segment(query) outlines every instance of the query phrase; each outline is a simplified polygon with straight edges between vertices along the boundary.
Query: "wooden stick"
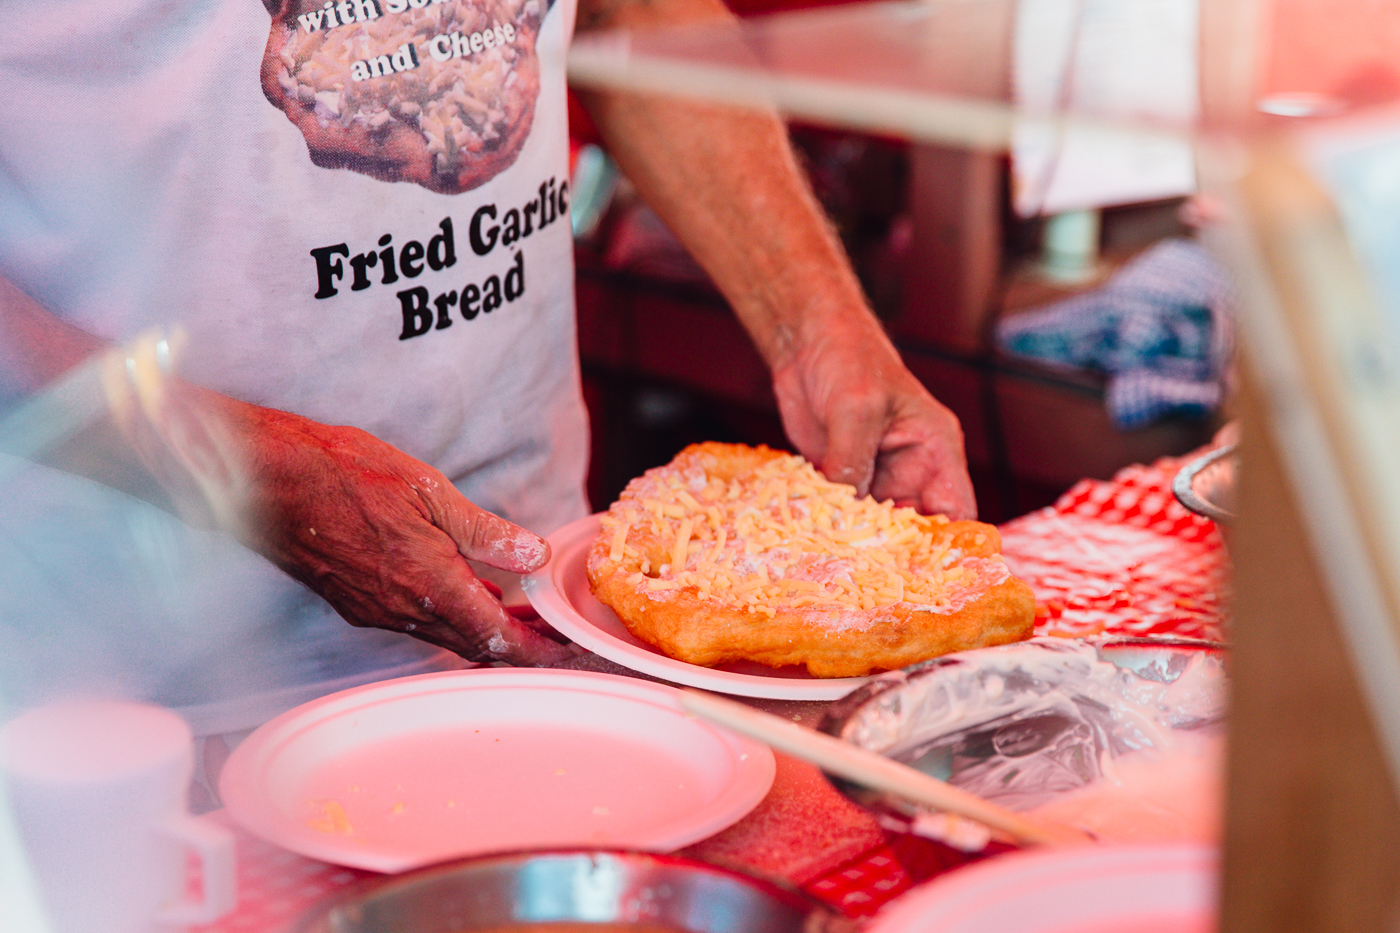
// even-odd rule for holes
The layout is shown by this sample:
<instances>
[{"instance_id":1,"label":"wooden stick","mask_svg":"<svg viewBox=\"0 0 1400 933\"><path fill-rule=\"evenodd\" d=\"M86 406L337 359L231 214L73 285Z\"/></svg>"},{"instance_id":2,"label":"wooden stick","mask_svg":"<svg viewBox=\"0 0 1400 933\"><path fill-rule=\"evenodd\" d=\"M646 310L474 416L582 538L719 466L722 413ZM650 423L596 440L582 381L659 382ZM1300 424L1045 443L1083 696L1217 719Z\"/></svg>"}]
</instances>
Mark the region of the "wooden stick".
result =
<instances>
[{"instance_id":1,"label":"wooden stick","mask_svg":"<svg viewBox=\"0 0 1400 933\"><path fill-rule=\"evenodd\" d=\"M990 828L1002 831L1021 843L1061 845L1092 842L1091 836L1065 825L1040 823L883 756L734 701L693 689L682 689L680 703L684 711L767 744L774 748L869 788L895 794L907 800L981 822Z\"/></svg>"}]
</instances>

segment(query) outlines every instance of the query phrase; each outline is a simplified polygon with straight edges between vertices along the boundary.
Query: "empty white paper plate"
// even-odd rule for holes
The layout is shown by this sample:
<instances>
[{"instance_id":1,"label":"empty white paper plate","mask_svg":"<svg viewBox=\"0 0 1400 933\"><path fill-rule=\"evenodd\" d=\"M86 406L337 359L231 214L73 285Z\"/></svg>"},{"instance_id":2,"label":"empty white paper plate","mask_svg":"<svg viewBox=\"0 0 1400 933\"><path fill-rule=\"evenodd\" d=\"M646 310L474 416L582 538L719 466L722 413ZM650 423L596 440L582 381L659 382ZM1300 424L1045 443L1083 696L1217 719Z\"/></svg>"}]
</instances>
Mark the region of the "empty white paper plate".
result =
<instances>
[{"instance_id":1,"label":"empty white paper plate","mask_svg":"<svg viewBox=\"0 0 1400 933\"><path fill-rule=\"evenodd\" d=\"M220 791L230 814L247 830L279 846L322 861L385 872L396 872L456 857L530 848L587 847L670 851L707 837L739 819L764 797L774 777L774 759L767 747L683 715L672 687L592 672L480 669L415 676L351 689L300 706L258 728L233 752L221 776Z\"/></svg>"}]
</instances>

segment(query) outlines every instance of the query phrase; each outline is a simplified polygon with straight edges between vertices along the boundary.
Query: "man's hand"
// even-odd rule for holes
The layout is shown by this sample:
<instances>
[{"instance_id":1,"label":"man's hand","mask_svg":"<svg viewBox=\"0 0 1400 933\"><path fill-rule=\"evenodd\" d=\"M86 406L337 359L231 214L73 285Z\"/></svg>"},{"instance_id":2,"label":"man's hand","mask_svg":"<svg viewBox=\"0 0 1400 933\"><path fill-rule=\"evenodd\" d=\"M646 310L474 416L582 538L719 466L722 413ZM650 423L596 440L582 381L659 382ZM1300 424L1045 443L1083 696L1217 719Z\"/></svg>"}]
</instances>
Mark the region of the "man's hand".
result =
<instances>
[{"instance_id":1,"label":"man's hand","mask_svg":"<svg viewBox=\"0 0 1400 933\"><path fill-rule=\"evenodd\" d=\"M868 313L861 309L841 318L791 354L790 359L774 368L774 387L785 428L797 448L831 480L855 485L857 492L929 513L944 513L955 519L976 517L976 504L965 460L962 432L956 416L932 397L907 369Z\"/></svg>"},{"instance_id":2,"label":"man's hand","mask_svg":"<svg viewBox=\"0 0 1400 933\"><path fill-rule=\"evenodd\" d=\"M323 597L352 625L388 628L439 645L471 660L542 666L564 661L575 653L535 629L540 623L514 618L468 564L468 558L513 573L530 573L548 561L548 544L538 536L472 504L438 471L357 428L328 426L294 415L243 403L175 380L148 380L145 386L114 397L114 414L126 435L190 520L229 531Z\"/></svg>"},{"instance_id":3,"label":"man's hand","mask_svg":"<svg viewBox=\"0 0 1400 933\"><path fill-rule=\"evenodd\" d=\"M508 613L491 589L471 571L467 558L516 574L538 570L549 558L548 544L538 536L472 504L439 472L358 429L326 426L300 417L259 409L255 465L255 535L249 543L322 596L351 624L393 629L449 649L472 660L543 666L563 661L574 653Z\"/></svg>"}]
</instances>

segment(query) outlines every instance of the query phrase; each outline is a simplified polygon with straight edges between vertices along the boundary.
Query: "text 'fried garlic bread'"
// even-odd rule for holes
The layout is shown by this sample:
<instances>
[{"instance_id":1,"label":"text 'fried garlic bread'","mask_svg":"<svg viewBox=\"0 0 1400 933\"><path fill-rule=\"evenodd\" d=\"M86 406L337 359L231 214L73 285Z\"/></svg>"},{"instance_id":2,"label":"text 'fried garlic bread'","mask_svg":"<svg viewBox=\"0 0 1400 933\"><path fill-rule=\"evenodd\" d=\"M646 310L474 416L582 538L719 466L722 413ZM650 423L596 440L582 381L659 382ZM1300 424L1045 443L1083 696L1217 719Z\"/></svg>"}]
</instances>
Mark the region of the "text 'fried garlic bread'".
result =
<instances>
[{"instance_id":1,"label":"text 'fried garlic bread'","mask_svg":"<svg viewBox=\"0 0 1400 933\"><path fill-rule=\"evenodd\" d=\"M861 676L876 670L894 669L946 653L1028 638L1033 627L1034 597L1028 586L1011 576L999 553L1000 539L994 526L933 516L855 496L853 487L828 481L803 458L762 447L709 443L689 446L670 463L633 480L601 520L603 530L589 551L587 569L595 596L613 610L632 633L675 659L706 666L745 659L776 667L800 664L819 677Z\"/></svg>"}]
</instances>

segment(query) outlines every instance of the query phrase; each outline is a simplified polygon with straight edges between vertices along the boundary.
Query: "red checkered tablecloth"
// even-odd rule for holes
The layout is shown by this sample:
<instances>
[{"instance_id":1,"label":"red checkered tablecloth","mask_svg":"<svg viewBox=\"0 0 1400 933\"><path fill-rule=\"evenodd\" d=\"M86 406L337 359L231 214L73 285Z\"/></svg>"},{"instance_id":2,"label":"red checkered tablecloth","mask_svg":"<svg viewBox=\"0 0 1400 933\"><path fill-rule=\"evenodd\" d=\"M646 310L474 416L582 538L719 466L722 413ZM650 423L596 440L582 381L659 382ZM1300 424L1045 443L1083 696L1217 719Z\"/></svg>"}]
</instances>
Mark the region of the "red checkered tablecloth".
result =
<instances>
[{"instance_id":1,"label":"red checkered tablecloth","mask_svg":"<svg viewBox=\"0 0 1400 933\"><path fill-rule=\"evenodd\" d=\"M1098 634L1224 640L1229 577L1228 558L1221 532L1214 522L1186 510L1172 497L1171 484L1185 459L1165 459L1151 465L1126 467L1110 481L1082 480L1051 505L1001 526L1003 553L1014 574L1030 584L1037 597L1036 635L1076 637ZM804 889L851 917L868 917L912 885L974 859L931 841L892 836L865 852L805 882ZM997 855L998 849L989 849L975 858Z\"/></svg>"},{"instance_id":2,"label":"red checkered tablecloth","mask_svg":"<svg viewBox=\"0 0 1400 933\"><path fill-rule=\"evenodd\" d=\"M1171 481L1183 461L1164 460L1152 465L1126 468L1109 481L1082 480L1052 505L1002 526L1003 552L1013 572L1031 586L1037 597L1036 634L1075 637L1101 633L1141 636L1171 636L1223 640L1229 572L1226 550L1218 527L1182 508L1171 495ZM767 798L739 823L681 853L790 882L850 917L868 917L916 883L975 859L995 856L1004 846L971 857L931 841L886 833L868 815L837 794L814 767L779 754L777 779ZM196 929L197 933L283 933L320 900L371 873L331 866L295 855L238 832L240 898L236 911L218 923ZM813 726L821 716L822 705L760 701L757 705Z\"/></svg>"},{"instance_id":3,"label":"red checkered tablecloth","mask_svg":"<svg viewBox=\"0 0 1400 933\"><path fill-rule=\"evenodd\" d=\"M1051 506L1011 521L1002 527L1003 552L1013 573L1031 586L1037 597L1036 634L1076 637L1100 633L1145 636L1169 636L1223 640L1229 572L1227 554L1219 528L1210 520L1189 512L1174 499L1170 486L1183 461L1166 458L1153 465L1126 467L1110 481L1082 480Z\"/></svg>"}]
</instances>

